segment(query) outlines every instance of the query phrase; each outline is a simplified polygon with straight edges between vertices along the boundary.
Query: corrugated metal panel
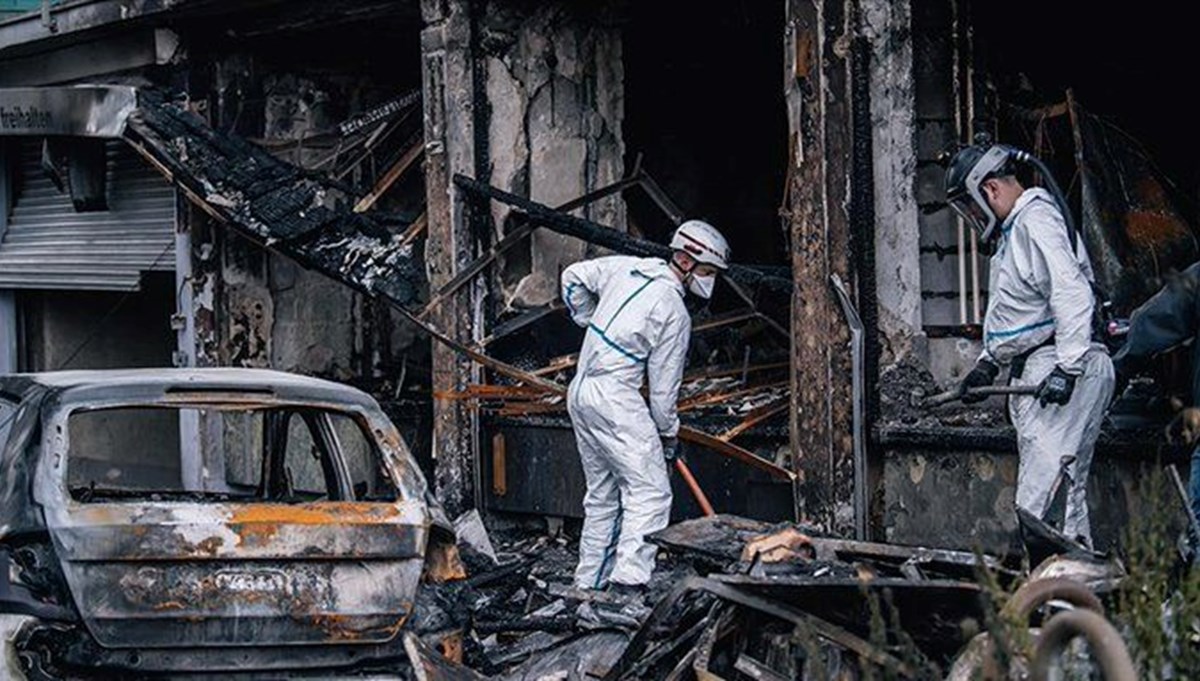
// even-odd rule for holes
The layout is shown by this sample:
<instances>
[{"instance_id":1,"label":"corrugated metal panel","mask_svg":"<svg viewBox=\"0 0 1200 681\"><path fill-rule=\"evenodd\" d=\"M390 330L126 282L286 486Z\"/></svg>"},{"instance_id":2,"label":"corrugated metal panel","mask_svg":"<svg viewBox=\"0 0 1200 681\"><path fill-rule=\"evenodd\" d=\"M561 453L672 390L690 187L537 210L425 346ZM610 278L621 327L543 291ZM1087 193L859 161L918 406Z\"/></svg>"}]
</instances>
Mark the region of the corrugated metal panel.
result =
<instances>
[{"instance_id":1,"label":"corrugated metal panel","mask_svg":"<svg viewBox=\"0 0 1200 681\"><path fill-rule=\"evenodd\" d=\"M30 142L20 145L16 202L0 247L0 288L131 290L138 289L141 271L174 269L174 231L175 189L120 141L109 141L108 146L108 211L76 213L68 193L60 193L40 169L40 143Z\"/></svg>"}]
</instances>

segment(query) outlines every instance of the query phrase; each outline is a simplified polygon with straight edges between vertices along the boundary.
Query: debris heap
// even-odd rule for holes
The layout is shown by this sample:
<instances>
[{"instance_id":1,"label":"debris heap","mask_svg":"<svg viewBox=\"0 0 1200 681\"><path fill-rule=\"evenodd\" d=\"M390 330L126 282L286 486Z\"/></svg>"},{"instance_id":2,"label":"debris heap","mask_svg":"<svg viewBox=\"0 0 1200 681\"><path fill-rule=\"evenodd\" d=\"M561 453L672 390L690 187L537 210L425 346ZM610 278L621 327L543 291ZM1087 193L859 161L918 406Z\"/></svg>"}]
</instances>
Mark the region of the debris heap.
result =
<instances>
[{"instance_id":1,"label":"debris heap","mask_svg":"<svg viewBox=\"0 0 1200 681\"><path fill-rule=\"evenodd\" d=\"M964 552L844 540L819 536L813 529L789 523L774 524L723 515L684 521L650 537L663 551L646 600L654 606L626 622L617 616L597 622L587 616L595 607L630 605L617 594L572 588L571 577L577 556L563 537L498 536L494 560L479 549L478 538L460 548L472 576L425 590L406 646L418 679L667 679L690 678L815 679L862 673L867 665L888 678L945 678L944 669L969 676L992 659L1002 618L1032 621L1045 603L1065 601L1102 614L1100 595L1113 591L1120 575L1105 561L1055 558L1040 567L1005 603L994 606L996 594L1019 581L1019 572L996 558ZM451 656L428 634L432 620L461 637ZM481 524L470 532L479 538Z\"/></svg>"}]
</instances>

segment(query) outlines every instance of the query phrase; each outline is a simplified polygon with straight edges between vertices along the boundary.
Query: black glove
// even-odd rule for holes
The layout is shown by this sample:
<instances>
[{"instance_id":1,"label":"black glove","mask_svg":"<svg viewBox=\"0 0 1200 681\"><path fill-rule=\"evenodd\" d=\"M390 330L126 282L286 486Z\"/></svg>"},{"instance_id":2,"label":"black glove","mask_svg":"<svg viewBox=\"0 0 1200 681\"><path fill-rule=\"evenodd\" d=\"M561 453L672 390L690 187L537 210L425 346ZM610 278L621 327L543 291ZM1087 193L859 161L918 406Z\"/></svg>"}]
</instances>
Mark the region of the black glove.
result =
<instances>
[{"instance_id":1,"label":"black glove","mask_svg":"<svg viewBox=\"0 0 1200 681\"><path fill-rule=\"evenodd\" d=\"M971 388L989 386L993 384L1000 370L998 366L986 360L980 360L959 384L959 392L963 403L970 404L981 402L985 400L987 396L979 395L970 395L967 391Z\"/></svg>"},{"instance_id":2,"label":"black glove","mask_svg":"<svg viewBox=\"0 0 1200 681\"><path fill-rule=\"evenodd\" d=\"M677 437L661 437L662 447L664 458L668 464L673 464L673 463L677 457L679 445Z\"/></svg>"},{"instance_id":3,"label":"black glove","mask_svg":"<svg viewBox=\"0 0 1200 681\"><path fill-rule=\"evenodd\" d=\"M1035 395L1042 407L1052 404L1064 405L1068 403L1073 393L1076 377L1067 373L1057 365L1051 373L1047 375L1039 385Z\"/></svg>"}]
</instances>

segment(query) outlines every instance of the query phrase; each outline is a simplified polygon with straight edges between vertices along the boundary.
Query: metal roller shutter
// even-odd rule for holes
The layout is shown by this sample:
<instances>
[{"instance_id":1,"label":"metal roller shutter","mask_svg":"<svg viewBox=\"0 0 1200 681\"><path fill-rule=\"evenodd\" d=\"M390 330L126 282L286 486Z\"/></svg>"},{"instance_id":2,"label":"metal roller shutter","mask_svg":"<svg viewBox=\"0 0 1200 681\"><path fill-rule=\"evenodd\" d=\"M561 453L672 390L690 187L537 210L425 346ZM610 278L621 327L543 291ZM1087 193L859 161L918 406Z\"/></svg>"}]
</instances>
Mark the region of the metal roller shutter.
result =
<instances>
[{"instance_id":1,"label":"metal roller shutter","mask_svg":"<svg viewBox=\"0 0 1200 681\"><path fill-rule=\"evenodd\" d=\"M0 245L0 288L96 290L137 290L143 270L174 270L174 235L175 197L173 187L147 166L121 141L106 142L108 211L75 212L69 193L60 193L40 167L40 142L28 141L18 146L16 200Z\"/></svg>"}]
</instances>

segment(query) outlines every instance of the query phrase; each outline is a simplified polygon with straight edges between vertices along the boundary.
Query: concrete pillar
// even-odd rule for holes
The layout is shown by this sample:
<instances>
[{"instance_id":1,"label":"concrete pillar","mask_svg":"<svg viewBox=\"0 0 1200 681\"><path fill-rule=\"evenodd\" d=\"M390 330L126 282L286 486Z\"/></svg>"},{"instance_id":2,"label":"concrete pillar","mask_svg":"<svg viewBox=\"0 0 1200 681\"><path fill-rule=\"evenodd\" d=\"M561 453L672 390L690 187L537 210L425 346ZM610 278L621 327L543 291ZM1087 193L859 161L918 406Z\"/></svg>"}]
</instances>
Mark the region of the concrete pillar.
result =
<instances>
[{"instance_id":1,"label":"concrete pillar","mask_svg":"<svg viewBox=\"0 0 1200 681\"><path fill-rule=\"evenodd\" d=\"M426 26L421 33L428 235L426 246L426 265L431 291L441 287L472 259L474 242L463 202L452 185L453 174L462 173L475 177L475 63L472 53L471 0L422 0L422 14ZM476 420L464 401L444 399L437 396L464 389L468 383L478 382L478 368L451 350L435 342L432 349L432 388L434 397L433 454L435 461L435 491L451 516L477 505ZM452 338L469 344L481 330L478 307L473 304L471 287L467 287L443 302L430 317L435 326Z\"/></svg>"},{"instance_id":2,"label":"concrete pillar","mask_svg":"<svg viewBox=\"0 0 1200 681\"><path fill-rule=\"evenodd\" d=\"M870 47L870 108L873 125L876 287L880 342L882 351L881 364L885 366L902 361L914 350L914 342L923 339L922 329L919 213L915 193L917 167L911 7L909 0L860 0L860 31Z\"/></svg>"}]
</instances>

